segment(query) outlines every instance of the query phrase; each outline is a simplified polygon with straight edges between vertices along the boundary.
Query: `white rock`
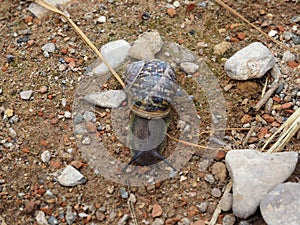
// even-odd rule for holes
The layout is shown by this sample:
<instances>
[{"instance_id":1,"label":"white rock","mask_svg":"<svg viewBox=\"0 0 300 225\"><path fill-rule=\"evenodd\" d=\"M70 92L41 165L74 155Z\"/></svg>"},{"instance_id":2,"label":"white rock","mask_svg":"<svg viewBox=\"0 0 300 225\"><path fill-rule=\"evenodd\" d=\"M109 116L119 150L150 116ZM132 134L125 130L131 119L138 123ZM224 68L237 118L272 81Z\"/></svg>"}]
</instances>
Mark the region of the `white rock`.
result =
<instances>
[{"instance_id":1,"label":"white rock","mask_svg":"<svg viewBox=\"0 0 300 225\"><path fill-rule=\"evenodd\" d=\"M21 99L24 100L29 100L31 97L33 93L33 91L32 90L28 90L26 91L22 91L20 94Z\"/></svg>"},{"instance_id":2,"label":"white rock","mask_svg":"<svg viewBox=\"0 0 300 225\"><path fill-rule=\"evenodd\" d=\"M272 31L269 31L268 36L273 37L275 37L277 35L278 31L274 30L270 30Z\"/></svg>"},{"instance_id":3,"label":"white rock","mask_svg":"<svg viewBox=\"0 0 300 225\"><path fill-rule=\"evenodd\" d=\"M299 225L300 219L300 183L293 183L289 182L287 183L281 184L276 187L263 198L260 204L261 213L265 221L269 225L280 225L284 224L293 225Z\"/></svg>"},{"instance_id":4,"label":"white rock","mask_svg":"<svg viewBox=\"0 0 300 225\"><path fill-rule=\"evenodd\" d=\"M29 7L29 11L35 15L37 17L41 19L49 13L49 10L33 2L32 2ZM45 2L46 2L52 5L52 6L56 6L57 4L64 5L65 5L71 1L72 0L45 0Z\"/></svg>"},{"instance_id":5,"label":"white rock","mask_svg":"<svg viewBox=\"0 0 300 225\"><path fill-rule=\"evenodd\" d=\"M57 177L58 182L63 186L71 187L76 186L76 185L85 183L86 179L81 173L72 166L70 165L68 165L63 171L60 176Z\"/></svg>"},{"instance_id":6,"label":"white rock","mask_svg":"<svg viewBox=\"0 0 300 225\"><path fill-rule=\"evenodd\" d=\"M45 151L41 154L41 159L44 163L48 163L50 161L51 157L51 153L47 150Z\"/></svg>"},{"instance_id":7,"label":"white rock","mask_svg":"<svg viewBox=\"0 0 300 225\"><path fill-rule=\"evenodd\" d=\"M65 111L64 116L66 118L71 118L72 117L72 113L68 111Z\"/></svg>"},{"instance_id":8,"label":"white rock","mask_svg":"<svg viewBox=\"0 0 300 225\"><path fill-rule=\"evenodd\" d=\"M155 54L161 50L163 43L162 39L157 31L153 31L151 32L146 32L140 35L139 37L134 43L129 52L129 56L136 59L140 60L144 60L151 59L155 58Z\"/></svg>"},{"instance_id":9,"label":"white rock","mask_svg":"<svg viewBox=\"0 0 300 225\"><path fill-rule=\"evenodd\" d=\"M285 51L283 54L282 60L283 62L294 61L296 58L294 54L293 54L289 51Z\"/></svg>"},{"instance_id":10,"label":"white rock","mask_svg":"<svg viewBox=\"0 0 300 225\"><path fill-rule=\"evenodd\" d=\"M44 212L42 211L38 211L37 215L36 216L36 220L38 225L48 225L48 223Z\"/></svg>"},{"instance_id":11,"label":"white rock","mask_svg":"<svg viewBox=\"0 0 300 225\"><path fill-rule=\"evenodd\" d=\"M94 93L89 94L84 97L84 100L90 103L101 107L108 108L117 108L126 100L127 96L125 92L121 90L108 90L110 91L106 91Z\"/></svg>"},{"instance_id":12,"label":"white rock","mask_svg":"<svg viewBox=\"0 0 300 225\"><path fill-rule=\"evenodd\" d=\"M227 153L225 160L226 165L233 182L233 212L237 217L246 218L255 212L262 198L277 185L285 181L293 172L296 166L298 158L298 152L284 152L268 154L269 153L263 153L253 150L232 150Z\"/></svg>"},{"instance_id":13,"label":"white rock","mask_svg":"<svg viewBox=\"0 0 300 225\"><path fill-rule=\"evenodd\" d=\"M181 69L186 73L189 74L193 74L199 69L199 65L196 64L191 62L184 62L180 64Z\"/></svg>"},{"instance_id":14,"label":"white rock","mask_svg":"<svg viewBox=\"0 0 300 225\"><path fill-rule=\"evenodd\" d=\"M126 58L127 58L130 47L131 47L129 43L124 40L118 40L116 41L110 42L101 47L100 51L103 56L108 62L112 68L116 68L122 64ZM107 66L102 62L93 67L93 74L100 75L107 72L108 70Z\"/></svg>"},{"instance_id":15,"label":"white rock","mask_svg":"<svg viewBox=\"0 0 300 225\"><path fill-rule=\"evenodd\" d=\"M45 52L52 53L55 51L56 47L54 43L48 43L42 46L42 50Z\"/></svg>"},{"instance_id":16,"label":"white rock","mask_svg":"<svg viewBox=\"0 0 300 225\"><path fill-rule=\"evenodd\" d=\"M261 43L257 42L254 42L236 53L226 61L224 68L228 76L233 79L240 80L246 80L254 78L260 78L269 70L275 65L275 59L270 50L265 46Z\"/></svg>"},{"instance_id":17,"label":"white rock","mask_svg":"<svg viewBox=\"0 0 300 225\"><path fill-rule=\"evenodd\" d=\"M180 5L179 1L174 1L173 6L174 4L174 7L178 8Z\"/></svg>"},{"instance_id":18,"label":"white rock","mask_svg":"<svg viewBox=\"0 0 300 225\"><path fill-rule=\"evenodd\" d=\"M104 16L100 16L97 20L98 23L105 23L106 21L106 17Z\"/></svg>"}]
</instances>

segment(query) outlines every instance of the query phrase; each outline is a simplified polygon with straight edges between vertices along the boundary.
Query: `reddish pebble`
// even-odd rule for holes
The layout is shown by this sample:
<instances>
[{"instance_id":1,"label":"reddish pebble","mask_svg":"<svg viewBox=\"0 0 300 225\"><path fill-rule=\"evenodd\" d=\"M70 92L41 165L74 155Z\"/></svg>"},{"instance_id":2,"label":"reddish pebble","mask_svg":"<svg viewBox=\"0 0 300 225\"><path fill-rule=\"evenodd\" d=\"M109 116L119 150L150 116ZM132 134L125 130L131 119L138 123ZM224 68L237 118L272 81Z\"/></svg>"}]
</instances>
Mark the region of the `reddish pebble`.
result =
<instances>
[{"instance_id":1,"label":"reddish pebble","mask_svg":"<svg viewBox=\"0 0 300 225\"><path fill-rule=\"evenodd\" d=\"M7 71L8 70L8 66L4 65L6 66L2 66L1 69L3 72Z\"/></svg>"},{"instance_id":2,"label":"reddish pebble","mask_svg":"<svg viewBox=\"0 0 300 225\"><path fill-rule=\"evenodd\" d=\"M180 219L176 217L172 218L168 218L165 222L165 225L175 225Z\"/></svg>"},{"instance_id":3,"label":"reddish pebble","mask_svg":"<svg viewBox=\"0 0 300 225\"><path fill-rule=\"evenodd\" d=\"M42 146L47 147L49 145L47 141L45 140L41 140L40 143Z\"/></svg>"},{"instance_id":4,"label":"reddish pebble","mask_svg":"<svg viewBox=\"0 0 300 225\"><path fill-rule=\"evenodd\" d=\"M87 122L86 124L86 128L89 133L94 133L98 130L97 129L95 124L91 122Z\"/></svg>"},{"instance_id":5,"label":"reddish pebble","mask_svg":"<svg viewBox=\"0 0 300 225\"><path fill-rule=\"evenodd\" d=\"M43 112L40 111L36 114L41 117L44 115Z\"/></svg>"},{"instance_id":6,"label":"reddish pebble","mask_svg":"<svg viewBox=\"0 0 300 225\"><path fill-rule=\"evenodd\" d=\"M27 46L33 46L35 42L35 41L31 39L31 41L30 39L27 43Z\"/></svg>"},{"instance_id":7,"label":"reddish pebble","mask_svg":"<svg viewBox=\"0 0 300 225\"><path fill-rule=\"evenodd\" d=\"M295 111L291 109L287 109L285 110L284 111L284 112L289 114L293 114Z\"/></svg>"},{"instance_id":8,"label":"reddish pebble","mask_svg":"<svg viewBox=\"0 0 300 225\"><path fill-rule=\"evenodd\" d=\"M26 153L30 153L30 149L25 147L25 148L22 149L22 152Z\"/></svg>"},{"instance_id":9,"label":"reddish pebble","mask_svg":"<svg viewBox=\"0 0 300 225\"><path fill-rule=\"evenodd\" d=\"M39 89L39 93L43 94L47 92L48 89L47 86L43 86Z\"/></svg>"},{"instance_id":10,"label":"reddish pebble","mask_svg":"<svg viewBox=\"0 0 300 225\"><path fill-rule=\"evenodd\" d=\"M51 161L50 164L50 166L55 168L58 169L61 167L62 163L59 161Z\"/></svg>"},{"instance_id":11,"label":"reddish pebble","mask_svg":"<svg viewBox=\"0 0 300 225\"><path fill-rule=\"evenodd\" d=\"M158 204L154 204L152 210L152 217L155 218L161 216L163 212L161 206Z\"/></svg>"},{"instance_id":12,"label":"reddish pebble","mask_svg":"<svg viewBox=\"0 0 300 225\"><path fill-rule=\"evenodd\" d=\"M59 121L58 118L55 118L51 119L51 124L54 124L52 125L58 124Z\"/></svg>"},{"instance_id":13,"label":"reddish pebble","mask_svg":"<svg viewBox=\"0 0 300 225\"><path fill-rule=\"evenodd\" d=\"M226 152L222 150L219 150L215 157L215 160L219 161L224 159L226 155Z\"/></svg>"},{"instance_id":14,"label":"reddish pebble","mask_svg":"<svg viewBox=\"0 0 300 225\"><path fill-rule=\"evenodd\" d=\"M37 18L34 18L33 21L33 23L37 24L39 26L43 25L42 24L41 20Z\"/></svg>"},{"instance_id":15,"label":"reddish pebble","mask_svg":"<svg viewBox=\"0 0 300 225\"><path fill-rule=\"evenodd\" d=\"M54 97L50 94L46 97L50 100L54 99L52 98Z\"/></svg>"},{"instance_id":16,"label":"reddish pebble","mask_svg":"<svg viewBox=\"0 0 300 225\"><path fill-rule=\"evenodd\" d=\"M169 17L173 18L176 14L176 10L173 8L168 8L167 11L167 15L168 13Z\"/></svg>"},{"instance_id":17,"label":"reddish pebble","mask_svg":"<svg viewBox=\"0 0 300 225\"><path fill-rule=\"evenodd\" d=\"M189 12L190 12L195 9L196 5L192 3L190 5L189 3L186 7L186 11Z\"/></svg>"},{"instance_id":18,"label":"reddish pebble","mask_svg":"<svg viewBox=\"0 0 300 225\"><path fill-rule=\"evenodd\" d=\"M45 194L46 192L47 191L43 188L39 188L37 191L37 194L41 195L41 196Z\"/></svg>"},{"instance_id":19,"label":"reddish pebble","mask_svg":"<svg viewBox=\"0 0 300 225\"><path fill-rule=\"evenodd\" d=\"M177 40L178 45L179 44L183 44L184 42L184 40L180 38Z\"/></svg>"},{"instance_id":20,"label":"reddish pebble","mask_svg":"<svg viewBox=\"0 0 300 225\"><path fill-rule=\"evenodd\" d=\"M242 117L241 121L243 124L251 122L252 118L252 116L248 114L246 114Z\"/></svg>"},{"instance_id":21,"label":"reddish pebble","mask_svg":"<svg viewBox=\"0 0 300 225\"><path fill-rule=\"evenodd\" d=\"M242 25L243 24L237 23L233 24L231 24L230 27L230 29L233 29Z\"/></svg>"},{"instance_id":22,"label":"reddish pebble","mask_svg":"<svg viewBox=\"0 0 300 225\"><path fill-rule=\"evenodd\" d=\"M280 125L277 121L273 121L275 122L272 122L271 126L274 127L279 127Z\"/></svg>"},{"instance_id":23,"label":"reddish pebble","mask_svg":"<svg viewBox=\"0 0 300 225\"><path fill-rule=\"evenodd\" d=\"M245 39L246 35L245 33L241 32L240 31L237 35L238 39L243 40Z\"/></svg>"},{"instance_id":24,"label":"reddish pebble","mask_svg":"<svg viewBox=\"0 0 300 225\"><path fill-rule=\"evenodd\" d=\"M292 105L293 107L293 103L289 102L287 103L285 103L281 105L282 107L282 109L289 109Z\"/></svg>"},{"instance_id":25,"label":"reddish pebble","mask_svg":"<svg viewBox=\"0 0 300 225\"><path fill-rule=\"evenodd\" d=\"M50 208L47 206L43 207L42 207L39 209L45 213L45 214L50 216L50 214L51 216L53 211L52 208Z\"/></svg>"},{"instance_id":26,"label":"reddish pebble","mask_svg":"<svg viewBox=\"0 0 300 225\"><path fill-rule=\"evenodd\" d=\"M275 118L272 116L268 114L263 114L262 117L266 122L271 123L275 121Z\"/></svg>"},{"instance_id":27,"label":"reddish pebble","mask_svg":"<svg viewBox=\"0 0 300 225\"><path fill-rule=\"evenodd\" d=\"M65 60L66 63L75 62L75 59L70 57L66 57Z\"/></svg>"},{"instance_id":28,"label":"reddish pebble","mask_svg":"<svg viewBox=\"0 0 300 225\"><path fill-rule=\"evenodd\" d=\"M27 23L31 23L33 21L33 17L31 16L26 16L24 20L26 24Z\"/></svg>"},{"instance_id":29,"label":"reddish pebble","mask_svg":"<svg viewBox=\"0 0 300 225\"><path fill-rule=\"evenodd\" d=\"M73 166L77 169L80 169L83 165L84 164L80 161L72 161L71 164Z\"/></svg>"},{"instance_id":30,"label":"reddish pebble","mask_svg":"<svg viewBox=\"0 0 300 225\"><path fill-rule=\"evenodd\" d=\"M62 54L66 55L68 51L68 49L66 48L62 48L61 51Z\"/></svg>"},{"instance_id":31,"label":"reddish pebble","mask_svg":"<svg viewBox=\"0 0 300 225\"><path fill-rule=\"evenodd\" d=\"M36 210L38 205L36 201L32 201L28 202L25 206L24 211L26 213L34 213Z\"/></svg>"},{"instance_id":32,"label":"reddish pebble","mask_svg":"<svg viewBox=\"0 0 300 225\"><path fill-rule=\"evenodd\" d=\"M280 25L277 26L277 27L280 32L286 31L285 30L284 26Z\"/></svg>"},{"instance_id":33,"label":"reddish pebble","mask_svg":"<svg viewBox=\"0 0 300 225\"><path fill-rule=\"evenodd\" d=\"M239 39L235 37L231 37L230 40L230 41L235 43L239 42Z\"/></svg>"},{"instance_id":34,"label":"reddish pebble","mask_svg":"<svg viewBox=\"0 0 300 225\"><path fill-rule=\"evenodd\" d=\"M299 63L298 63L294 61L288 61L288 63L287 63L289 67L294 68L298 67Z\"/></svg>"},{"instance_id":35,"label":"reddish pebble","mask_svg":"<svg viewBox=\"0 0 300 225\"><path fill-rule=\"evenodd\" d=\"M281 102L281 98L277 96L274 96L273 99L275 102L280 103Z\"/></svg>"}]
</instances>

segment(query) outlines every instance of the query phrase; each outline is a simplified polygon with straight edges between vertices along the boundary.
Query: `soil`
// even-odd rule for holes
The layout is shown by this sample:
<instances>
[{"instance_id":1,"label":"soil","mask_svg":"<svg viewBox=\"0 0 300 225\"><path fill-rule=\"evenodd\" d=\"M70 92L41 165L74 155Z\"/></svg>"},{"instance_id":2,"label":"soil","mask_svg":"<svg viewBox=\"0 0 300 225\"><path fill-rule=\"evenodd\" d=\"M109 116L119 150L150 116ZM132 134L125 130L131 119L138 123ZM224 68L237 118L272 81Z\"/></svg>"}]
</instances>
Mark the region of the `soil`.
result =
<instances>
[{"instance_id":1,"label":"soil","mask_svg":"<svg viewBox=\"0 0 300 225\"><path fill-rule=\"evenodd\" d=\"M96 173L79 151L74 133L72 120L64 117L66 110L71 112L76 90L87 67L91 66L96 59L95 55L70 26L57 15L49 14L46 18L39 20L28 11L29 1L2 1L0 11L0 60L1 64L0 95L1 128L0 133L0 214L8 224L36 224L36 210L43 210L48 218L53 215L62 224L67 224L64 217L60 218L61 212L66 212L66 207L70 205L75 213L86 213L87 217L78 216L73 224L117 224L124 214L131 214L126 200L119 195L122 187L136 196L137 202L134 206L137 221L141 224L153 223L152 209L155 204L159 204L163 210L160 218L173 224L185 217L192 222L210 220L220 198L211 196L212 188L224 189L230 178L210 184L205 179L205 174L211 174L211 167L205 172L199 172L198 165L202 155L195 153L178 176L146 187L128 187L109 180ZM227 127L226 136L233 148L248 148L250 143L261 147L261 139L254 137L245 147L241 144L249 130L242 129L244 125L242 118L254 121L257 115L264 115L264 109L257 112L252 108L260 98L266 77L245 82L232 81L225 73L223 67L226 59L242 48L255 41L261 42L270 48L276 57L281 58L286 49L277 45L216 3L208 1L205 8L198 5L201 1L193 2L179 1L180 5L173 17L166 12L167 1L126 0L122 1L83 0L73 1L66 9L74 21L98 48L111 41L124 39L132 44L142 32L156 29L165 41L177 43L193 52L208 64L218 79L221 87L232 84L232 89L223 93L226 100L227 113ZM291 23L289 19L300 14L300 3L293 1L253 1L247 0L232 2L224 1L251 22L267 33L272 29L277 29L281 42L283 30L290 30L296 25L299 35L300 29L299 24ZM178 79L187 91L195 96L194 102L202 116L200 144L207 143L211 119L207 102L204 95L195 92L191 83L182 80L185 75L179 72ZM74 165L88 179L85 183L71 188L63 187L56 181L56 174L70 164ZM288 86L285 92L300 89L298 58L292 64L286 65L289 74L283 77ZM228 37L233 47L221 56L213 55L213 49L215 45L223 41ZM48 58L43 55L42 46L50 42L55 43L56 49ZM112 153L125 163L130 160L130 151L124 148L122 152L116 151ZM120 85L112 78L99 89L103 90L120 89ZM295 136L284 149L291 151L299 151L300 142ZM110 120L110 110L98 108L98 119L105 121ZM21 99L19 93L25 90L34 90L33 96L27 101ZM47 149L53 154L49 163L42 163L41 154ZM253 224L265 224L260 215L257 213L247 220ZM10 108L19 121L15 122L4 118ZM290 181L299 182L300 168L299 163ZM200 212L197 207L202 202L209 203L206 212ZM224 161L224 151L220 151L212 164L217 161ZM293 110L280 112L280 118L288 118ZM222 218L232 212L223 212L219 216L217 223L222 224ZM97 23L97 18L105 14L107 21L103 23ZM17 137L9 136L9 126L17 132ZM270 131L276 124L267 123L263 126ZM167 148L166 153L173 152L171 143ZM113 134L106 136L115 143ZM8 55L13 55L13 61L8 60ZM66 69L59 69L62 64L66 65ZM294 45L293 48L299 51L300 47ZM66 99L66 105L62 104L62 99ZM47 189L53 194L46 194ZM40 90L45 86L47 91ZM233 131L229 128L240 128ZM170 129L177 130L174 125ZM257 134L262 130L258 127ZM266 26L263 21L268 21Z\"/></svg>"}]
</instances>

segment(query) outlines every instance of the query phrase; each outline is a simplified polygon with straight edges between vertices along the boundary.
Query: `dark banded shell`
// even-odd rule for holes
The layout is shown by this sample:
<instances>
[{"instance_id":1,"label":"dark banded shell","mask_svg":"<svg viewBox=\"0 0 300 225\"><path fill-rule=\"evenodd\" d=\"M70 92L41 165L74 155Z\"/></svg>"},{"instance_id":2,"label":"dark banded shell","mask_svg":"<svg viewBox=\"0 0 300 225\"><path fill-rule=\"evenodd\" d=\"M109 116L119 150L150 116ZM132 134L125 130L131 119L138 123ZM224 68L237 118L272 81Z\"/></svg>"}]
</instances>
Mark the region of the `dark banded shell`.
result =
<instances>
[{"instance_id":1,"label":"dark banded shell","mask_svg":"<svg viewBox=\"0 0 300 225\"><path fill-rule=\"evenodd\" d=\"M125 72L125 82L128 95L129 104L133 112L139 116L146 118L164 118L169 114L170 110L170 105L172 97L176 92L176 83L174 70L172 68L167 62L153 59L154 60L140 61L129 64Z\"/></svg>"}]
</instances>

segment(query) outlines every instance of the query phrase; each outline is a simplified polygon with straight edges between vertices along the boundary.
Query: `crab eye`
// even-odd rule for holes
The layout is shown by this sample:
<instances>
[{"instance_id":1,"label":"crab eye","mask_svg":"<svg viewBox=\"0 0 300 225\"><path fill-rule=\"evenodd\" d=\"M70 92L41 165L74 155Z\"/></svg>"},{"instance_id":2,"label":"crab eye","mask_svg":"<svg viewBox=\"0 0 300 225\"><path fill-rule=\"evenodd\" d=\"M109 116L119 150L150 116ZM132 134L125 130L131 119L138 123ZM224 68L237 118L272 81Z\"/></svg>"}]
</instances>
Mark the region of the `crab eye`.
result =
<instances>
[{"instance_id":1,"label":"crab eye","mask_svg":"<svg viewBox=\"0 0 300 225\"><path fill-rule=\"evenodd\" d=\"M164 101L163 98L157 97L152 97L153 102L156 103L162 103Z\"/></svg>"}]
</instances>

